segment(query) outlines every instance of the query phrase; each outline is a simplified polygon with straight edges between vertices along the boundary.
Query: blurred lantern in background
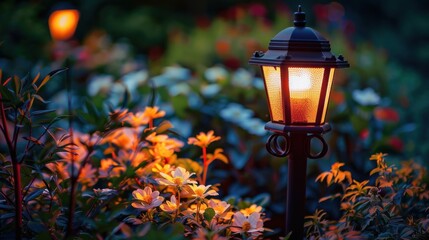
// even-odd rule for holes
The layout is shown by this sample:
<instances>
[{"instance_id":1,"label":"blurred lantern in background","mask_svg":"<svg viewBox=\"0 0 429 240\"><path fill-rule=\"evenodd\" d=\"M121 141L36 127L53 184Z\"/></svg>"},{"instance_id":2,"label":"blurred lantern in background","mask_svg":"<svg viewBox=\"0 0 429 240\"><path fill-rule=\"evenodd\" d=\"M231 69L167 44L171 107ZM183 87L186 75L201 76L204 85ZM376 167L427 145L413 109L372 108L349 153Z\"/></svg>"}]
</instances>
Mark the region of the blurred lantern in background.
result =
<instances>
[{"instance_id":1,"label":"blurred lantern in background","mask_svg":"<svg viewBox=\"0 0 429 240\"><path fill-rule=\"evenodd\" d=\"M49 17L49 27L51 35L54 40L60 41L64 41L72 38L75 32L79 19L79 11L71 6L70 4L64 3L60 3L54 10Z\"/></svg>"}]
</instances>

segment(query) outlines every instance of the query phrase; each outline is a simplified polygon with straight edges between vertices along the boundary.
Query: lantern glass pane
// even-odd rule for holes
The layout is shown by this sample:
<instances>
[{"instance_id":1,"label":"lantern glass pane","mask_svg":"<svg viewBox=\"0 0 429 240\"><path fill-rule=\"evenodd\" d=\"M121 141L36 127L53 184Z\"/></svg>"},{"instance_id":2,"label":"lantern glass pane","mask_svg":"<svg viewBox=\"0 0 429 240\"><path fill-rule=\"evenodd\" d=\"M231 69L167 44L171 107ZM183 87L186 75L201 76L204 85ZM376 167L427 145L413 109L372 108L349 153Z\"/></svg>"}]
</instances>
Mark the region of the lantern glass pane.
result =
<instances>
[{"instance_id":1,"label":"lantern glass pane","mask_svg":"<svg viewBox=\"0 0 429 240\"><path fill-rule=\"evenodd\" d=\"M330 94L333 81L334 72L335 68L331 68L330 71L328 82L327 90L325 99L323 111L322 116L321 122L324 123L325 121L326 114L328 105L329 99Z\"/></svg>"},{"instance_id":2,"label":"lantern glass pane","mask_svg":"<svg viewBox=\"0 0 429 240\"><path fill-rule=\"evenodd\" d=\"M323 80L324 68L304 68L290 67L288 69L289 85L290 97L291 119L291 124L314 124L316 120L322 84Z\"/></svg>"},{"instance_id":3,"label":"lantern glass pane","mask_svg":"<svg viewBox=\"0 0 429 240\"><path fill-rule=\"evenodd\" d=\"M270 108L271 120L274 122L284 122L284 112L282 96L281 89L281 74L280 67L266 66L262 66L267 95Z\"/></svg>"}]
</instances>

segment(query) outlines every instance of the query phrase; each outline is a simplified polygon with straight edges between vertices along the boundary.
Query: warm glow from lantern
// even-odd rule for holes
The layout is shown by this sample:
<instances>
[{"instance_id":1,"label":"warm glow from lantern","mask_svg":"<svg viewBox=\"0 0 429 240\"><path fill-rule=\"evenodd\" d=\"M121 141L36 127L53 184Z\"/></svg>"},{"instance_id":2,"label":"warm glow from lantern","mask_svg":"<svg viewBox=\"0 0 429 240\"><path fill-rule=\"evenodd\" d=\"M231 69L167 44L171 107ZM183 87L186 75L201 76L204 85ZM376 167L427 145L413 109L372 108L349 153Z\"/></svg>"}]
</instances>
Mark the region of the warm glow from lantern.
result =
<instances>
[{"instance_id":1,"label":"warm glow from lantern","mask_svg":"<svg viewBox=\"0 0 429 240\"><path fill-rule=\"evenodd\" d=\"M292 72L294 73L289 75L289 88L291 92L305 91L311 88L311 70L309 69L303 69L300 71L294 71Z\"/></svg>"},{"instance_id":2,"label":"warm glow from lantern","mask_svg":"<svg viewBox=\"0 0 429 240\"><path fill-rule=\"evenodd\" d=\"M282 97L281 74L280 67L267 66L263 66L262 68L264 76L267 95L270 108L271 118L274 121L279 122L284 122L284 109Z\"/></svg>"},{"instance_id":3,"label":"warm glow from lantern","mask_svg":"<svg viewBox=\"0 0 429 240\"><path fill-rule=\"evenodd\" d=\"M69 39L74 35L77 25L79 18L79 11L70 9L65 9L67 10L59 10L52 13L49 18L49 27L51 34L52 38L56 40L65 40Z\"/></svg>"},{"instance_id":4,"label":"warm glow from lantern","mask_svg":"<svg viewBox=\"0 0 429 240\"><path fill-rule=\"evenodd\" d=\"M324 68L300 68L292 67L288 68L289 76L290 105L291 111L291 120L293 124L314 124L316 120L321 91L322 82L323 80Z\"/></svg>"}]
</instances>

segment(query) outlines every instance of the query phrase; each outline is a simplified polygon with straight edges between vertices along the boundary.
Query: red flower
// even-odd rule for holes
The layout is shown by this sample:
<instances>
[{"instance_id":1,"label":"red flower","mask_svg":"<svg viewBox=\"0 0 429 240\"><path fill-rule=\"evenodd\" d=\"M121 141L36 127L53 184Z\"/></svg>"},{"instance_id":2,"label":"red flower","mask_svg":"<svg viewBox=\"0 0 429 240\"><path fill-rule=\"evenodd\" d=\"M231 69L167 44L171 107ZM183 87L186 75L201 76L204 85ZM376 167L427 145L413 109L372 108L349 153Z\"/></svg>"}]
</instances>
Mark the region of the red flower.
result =
<instances>
[{"instance_id":1,"label":"red flower","mask_svg":"<svg viewBox=\"0 0 429 240\"><path fill-rule=\"evenodd\" d=\"M263 5L259 3L254 3L249 5L248 10L251 16L255 17L259 17L261 18L265 17L267 11L264 5Z\"/></svg>"},{"instance_id":2,"label":"red flower","mask_svg":"<svg viewBox=\"0 0 429 240\"><path fill-rule=\"evenodd\" d=\"M241 65L240 60L236 58L231 57L226 59L223 62L223 63L227 68L231 70L235 70L239 68Z\"/></svg>"},{"instance_id":3,"label":"red flower","mask_svg":"<svg viewBox=\"0 0 429 240\"><path fill-rule=\"evenodd\" d=\"M374 109L374 114L375 118L381 121L392 122L398 122L399 120L399 116L398 112L394 109L389 107L378 107Z\"/></svg>"},{"instance_id":4,"label":"red flower","mask_svg":"<svg viewBox=\"0 0 429 240\"><path fill-rule=\"evenodd\" d=\"M369 130L367 129L363 129L359 134L360 138L364 140L368 138L369 136Z\"/></svg>"},{"instance_id":5,"label":"red flower","mask_svg":"<svg viewBox=\"0 0 429 240\"><path fill-rule=\"evenodd\" d=\"M388 141L389 146L390 146L395 150L399 152L401 152L402 151L404 147L404 143L402 141L399 137L393 136L395 137L391 137Z\"/></svg>"}]
</instances>

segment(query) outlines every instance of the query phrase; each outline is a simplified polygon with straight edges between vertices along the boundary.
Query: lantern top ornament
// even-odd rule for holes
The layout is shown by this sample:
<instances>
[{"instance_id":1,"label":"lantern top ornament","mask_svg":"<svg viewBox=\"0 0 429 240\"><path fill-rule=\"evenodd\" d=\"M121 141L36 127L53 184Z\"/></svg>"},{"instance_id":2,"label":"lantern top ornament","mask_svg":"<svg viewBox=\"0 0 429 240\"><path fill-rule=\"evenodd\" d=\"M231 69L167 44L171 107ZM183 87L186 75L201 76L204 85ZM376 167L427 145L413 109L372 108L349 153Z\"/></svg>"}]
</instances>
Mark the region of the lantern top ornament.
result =
<instances>
[{"instance_id":1,"label":"lantern top ornament","mask_svg":"<svg viewBox=\"0 0 429 240\"><path fill-rule=\"evenodd\" d=\"M306 26L305 12L303 12L299 4L298 11L294 13L294 27L287 28L279 32L276 36L271 39L267 52L257 51L255 52L249 62L251 64L269 66L276 66L285 65L299 67L321 67L344 68L349 67L349 64L342 55L335 57L331 52L330 43L318 31Z\"/></svg>"}]
</instances>

